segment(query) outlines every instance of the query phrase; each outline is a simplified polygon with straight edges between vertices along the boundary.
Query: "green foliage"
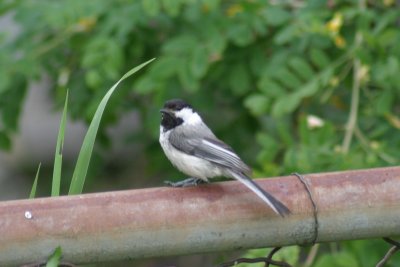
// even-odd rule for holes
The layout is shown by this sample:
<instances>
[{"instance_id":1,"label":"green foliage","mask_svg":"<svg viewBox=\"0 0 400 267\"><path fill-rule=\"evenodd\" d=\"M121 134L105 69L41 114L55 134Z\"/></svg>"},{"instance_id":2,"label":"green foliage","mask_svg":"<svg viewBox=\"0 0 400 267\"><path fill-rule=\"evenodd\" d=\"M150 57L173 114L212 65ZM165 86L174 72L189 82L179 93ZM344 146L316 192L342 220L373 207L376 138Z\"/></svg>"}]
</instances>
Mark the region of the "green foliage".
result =
<instances>
[{"instance_id":1,"label":"green foliage","mask_svg":"<svg viewBox=\"0 0 400 267\"><path fill-rule=\"evenodd\" d=\"M108 91L98 106L83 142L77 161L72 179L70 185L69 194L78 194L82 193L83 188L93 149L101 119L106 106L111 96L119 84L124 80L129 77L154 60L152 59L132 69L122 76ZM51 196L59 196L60 194L61 173L62 167L62 153L64 141L68 102L68 90L67 92L57 140L53 172ZM40 168L40 164L39 164L34 183L30 194L30 198L34 198L36 193L37 183Z\"/></svg>"},{"instance_id":2,"label":"green foliage","mask_svg":"<svg viewBox=\"0 0 400 267\"><path fill-rule=\"evenodd\" d=\"M65 130L66 120L67 116L68 96L68 90L66 95L64 107L60 124L59 132L58 134L56 147L54 163L53 172L52 183L51 196L59 196L60 194L61 175L62 165L62 154L64 142Z\"/></svg>"},{"instance_id":3,"label":"green foliage","mask_svg":"<svg viewBox=\"0 0 400 267\"><path fill-rule=\"evenodd\" d=\"M325 254L318 259L314 266L317 267L346 267L351 266L358 267L361 265L358 265L357 261L354 256L348 252L337 252L339 253Z\"/></svg>"},{"instance_id":4,"label":"green foliage","mask_svg":"<svg viewBox=\"0 0 400 267\"><path fill-rule=\"evenodd\" d=\"M61 258L62 254L62 250L61 247L57 247L53 253L49 258L46 264L46 267L55 267L59 266L59 265Z\"/></svg>"},{"instance_id":5,"label":"green foliage","mask_svg":"<svg viewBox=\"0 0 400 267\"><path fill-rule=\"evenodd\" d=\"M4 131L0 131L0 148L3 150L10 150L11 146L11 142L10 138Z\"/></svg>"},{"instance_id":6,"label":"green foliage","mask_svg":"<svg viewBox=\"0 0 400 267\"><path fill-rule=\"evenodd\" d=\"M129 71L110 88L107 93L103 98L97 108L93 118L83 142L77 161L71 182L69 190L69 194L81 194L82 192L93 149L96 138L97 133L101 120L104 111L108 101L113 93L117 87L121 82L135 73L154 60L152 59L134 68ZM60 128L64 129L63 123L65 123L64 113L62 122ZM64 112L66 111L67 100L66 102ZM59 147L57 146L57 153L59 153ZM60 130L62 137L64 132Z\"/></svg>"},{"instance_id":7,"label":"green foliage","mask_svg":"<svg viewBox=\"0 0 400 267\"><path fill-rule=\"evenodd\" d=\"M5 150L11 150L11 134L16 133L18 129L18 121L21 109L22 104L25 96L26 89L26 85L25 78L20 75L12 75L8 73L9 69L7 69L7 72L2 73L0 76L0 87L5 86L0 91L0 149ZM3 61L0 65L0 73L1 73L2 69ZM2 75L7 76L3 81L1 78ZM0 52L1 50L1 38L0 40ZM12 78L16 80L8 82ZM4 62L6 64L10 64L5 62Z\"/></svg>"},{"instance_id":8,"label":"green foliage","mask_svg":"<svg viewBox=\"0 0 400 267\"><path fill-rule=\"evenodd\" d=\"M111 104L99 129L103 137L105 127L116 120L125 109L136 108L140 113L144 124L141 132L135 137L152 136L145 141L151 159L158 159L160 151L153 145L156 141L159 116L155 111L167 98L184 97L201 110L208 110L203 115L224 139L228 139L241 154L253 156L256 151L259 156L246 158L251 165L258 164L260 174L266 175L286 173L295 168L300 171L330 170L395 164L400 155L395 145L400 144L398 106L399 92L400 50L398 44L400 33L396 24L400 10L386 8L394 3L374 4L362 9L357 3L336 2L327 9L324 2L312 2L297 6L286 2L269 4L262 1L238 1L227 3L216 1L124 1L111 2L98 0L94 1L43 1L39 4L23 1L14 3L15 20L21 27L21 33L12 41L2 40L1 50L0 83L0 111L2 119L0 131L0 148L9 149L11 145L10 135L16 132L19 112L25 95L26 81L37 78L43 69L53 78L56 101L61 104L66 88L70 88L70 110L72 117L90 121L105 91L122 70L149 57L158 56L158 60L131 85L124 85L115 97L116 106ZM357 125L362 136L356 136L347 154L341 154L341 144L348 115L351 88L354 78L352 65L355 59L361 60L361 81L362 91ZM326 132L319 146L303 143L298 134L300 121L310 115L315 115L321 118L331 129L302 129L311 132ZM267 136L275 145L271 155L263 142L245 145L236 141L255 136ZM211 114L221 114L220 108L224 109L224 122L214 126ZM356 31L363 37L360 43L355 42ZM17 52L24 55L16 60L12 55ZM10 5L2 4L2 10L9 10ZM243 130L231 130L240 124Z\"/></svg>"},{"instance_id":9,"label":"green foliage","mask_svg":"<svg viewBox=\"0 0 400 267\"><path fill-rule=\"evenodd\" d=\"M37 184L40 171L41 163L39 163L37 171L35 177L34 183L33 183L29 197L30 199L35 198L37 189Z\"/></svg>"},{"instance_id":10,"label":"green foliage","mask_svg":"<svg viewBox=\"0 0 400 267\"><path fill-rule=\"evenodd\" d=\"M82 193L83 188L92 153L95 140L100 123L106 104L117 87L122 81L129 77L154 60L152 59L130 70L108 90L107 94L104 96L97 109L84 140L80 151L75 169L70 186L69 194L78 194ZM68 101L68 90L67 92L58 135L55 155L53 176L52 181L52 185L51 196L59 196L60 194L61 173L62 167L62 152L64 140ZM58 267L62 254L60 245L49 258L46 264L46 267ZM36 194L38 178L41 164L39 164L35 179L31 191L29 198L34 198Z\"/></svg>"},{"instance_id":11,"label":"green foliage","mask_svg":"<svg viewBox=\"0 0 400 267\"><path fill-rule=\"evenodd\" d=\"M343 242L342 246L344 250L352 254L356 258L358 266L367 266L372 262L376 263L380 261L387 252L392 246L382 240L377 239L373 240L365 240L349 241ZM385 266L389 267L393 267L397 266L400 261L400 255L397 251L390 259ZM369 253L365 253L366 250Z\"/></svg>"},{"instance_id":12,"label":"green foliage","mask_svg":"<svg viewBox=\"0 0 400 267\"><path fill-rule=\"evenodd\" d=\"M400 10L396 1L370 1L363 7L363 1L239 1L182 0L142 1L57 1L43 0L39 2L25 1L4 1L0 3L0 12L13 11L15 21L21 28L20 34L12 41L0 35L0 149L11 149L11 135L18 131L18 120L28 81L39 78L42 72L46 72L54 82L52 94L60 108L64 100L66 88L70 88L69 109L71 117L89 122L106 92L121 72L149 58L158 57L157 61L130 84L123 84L109 104L99 128L100 135L105 136L104 129L128 110L133 109L140 115L142 127L130 140L145 147L146 166L150 171L166 174L172 170L157 143L159 120L158 110L166 99L177 97L185 98L201 111L203 116L220 138L232 145L253 168L257 177L286 174L294 171L302 173L398 165L400 156L400 100L400 32L398 25ZM342 259L354 263L354 251L345 245L341 251L317 259L316 264L342 264ZM360 90L356 123L347 127L354 87ZM348 150L343 144L344 134L350 132L353 138ZM371 264L357 260L358 267ZM355 62L361 63L357 69Z\"/></svg>"}]
</instances>

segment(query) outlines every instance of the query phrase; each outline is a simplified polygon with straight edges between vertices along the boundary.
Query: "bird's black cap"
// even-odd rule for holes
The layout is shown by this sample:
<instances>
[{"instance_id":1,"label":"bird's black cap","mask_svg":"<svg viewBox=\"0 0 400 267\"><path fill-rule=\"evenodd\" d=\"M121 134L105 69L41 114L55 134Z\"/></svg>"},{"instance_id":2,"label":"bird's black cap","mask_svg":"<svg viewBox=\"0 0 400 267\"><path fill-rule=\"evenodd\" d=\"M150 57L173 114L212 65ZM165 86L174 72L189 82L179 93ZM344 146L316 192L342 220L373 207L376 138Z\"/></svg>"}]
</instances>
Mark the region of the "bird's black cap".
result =
<instances>
[{"instance_id":1,"label":"bird's black cap","mask_svg":"<svg viewBox=\"0 0 400 267\"><path fill-rule=\"evenodd\" d=\"M178 111L184 108L191 108L192 110L192 106L185 102L184 100L180 99L174 99L166 101L164 105L164 109L170 109L168 110Z\"/></svg>"}]
</instances>

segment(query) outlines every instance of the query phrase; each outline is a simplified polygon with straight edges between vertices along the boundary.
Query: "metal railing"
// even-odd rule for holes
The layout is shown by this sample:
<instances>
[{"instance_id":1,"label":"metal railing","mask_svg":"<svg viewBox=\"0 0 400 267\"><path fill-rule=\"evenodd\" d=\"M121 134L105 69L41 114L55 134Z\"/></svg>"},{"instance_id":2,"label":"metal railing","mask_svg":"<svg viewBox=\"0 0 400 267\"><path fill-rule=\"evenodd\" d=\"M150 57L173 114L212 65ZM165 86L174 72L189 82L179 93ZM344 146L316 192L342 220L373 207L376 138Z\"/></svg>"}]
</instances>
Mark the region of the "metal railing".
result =
<instances>
[{"instance_id":1,"label":"metal railing","mask_svg":"<svg viewBox=\"0 0 400 267\"><path fill-rule=\"evenodd\" d=\"M190 188L155 188L27 200L21 200L0 202L0 266L13 266L46 259L58 245L63 249L63 260L74 263L90 263L113 260L222 251L241 249L301 244L370 238L400 235L400 167L362 170L304 175L303 181L308 185L309 192L301 180L294 175L272 179L256 179L260 185L290 208L292 214L283 218L277 215L253 193L241 184L234 181L206 185ZM317 210L312 206L311 195Z\"/></svg>"}]
</instances>

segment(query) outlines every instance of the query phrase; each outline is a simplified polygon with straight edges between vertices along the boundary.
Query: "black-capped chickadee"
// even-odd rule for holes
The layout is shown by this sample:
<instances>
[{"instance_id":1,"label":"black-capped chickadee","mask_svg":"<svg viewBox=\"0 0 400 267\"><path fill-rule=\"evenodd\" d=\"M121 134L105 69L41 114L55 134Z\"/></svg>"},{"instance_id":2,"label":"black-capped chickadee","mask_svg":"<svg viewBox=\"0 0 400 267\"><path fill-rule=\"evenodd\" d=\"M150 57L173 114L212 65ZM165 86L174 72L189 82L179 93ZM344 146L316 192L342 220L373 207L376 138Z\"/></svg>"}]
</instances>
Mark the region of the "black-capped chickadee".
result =
<instances>
[{"instance_id":1,"label":"black-capped chickadee","mask_svg":"<svg viewBox=\"0 0 400 267\"><path fill-rule=\"evenodd\" d=\"M159 141L166 155L173 165L183 172L192 177L183 181L174 183L168 182L169 185L177 187L196 185L202 182L208 182L208 178L211 178L220 176L233 178L241 182L258 195L262 199L278 214L282 216L289 214L290 212L288 208L270 194L264 190L248 176L252 171L239 157L232 148L217 138L202 120L198 113L188 104L184 101L179 99L174 99L166 102L161 110L162 116Z\"/></svg>"}]
</instances>

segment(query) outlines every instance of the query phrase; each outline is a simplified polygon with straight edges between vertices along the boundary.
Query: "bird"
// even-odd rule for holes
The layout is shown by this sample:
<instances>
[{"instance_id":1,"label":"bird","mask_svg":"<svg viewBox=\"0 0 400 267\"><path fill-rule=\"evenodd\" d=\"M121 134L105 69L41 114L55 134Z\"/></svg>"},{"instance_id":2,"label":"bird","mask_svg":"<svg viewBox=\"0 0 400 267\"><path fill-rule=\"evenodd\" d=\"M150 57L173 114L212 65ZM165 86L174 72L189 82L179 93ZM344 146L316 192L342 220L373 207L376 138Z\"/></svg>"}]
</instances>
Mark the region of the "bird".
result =
<instances>
[{"instance_id":1,"label":"bird","mask_svg":"<svg viewBox=\"0 0 400 267\"><path fill-rule=\"evenodd\" d=\"M234 151L231 147L216 137L215 135L203 121L198 112L189 104L181 99L173 99L165 102L164 107L160 109L161 115L160 131L159 142L166 156L172 164L179 170L185 174L190 176L190 178L177 182L165 182L169 185L175 187L187 187L209 182L209 178L220 177L232 178L238 180L251 190L265 202L266 202L273 211L283 217L290 214L290 210L281 202L260 187L255 181L250 178L251 170Z\"/></svg>"}]
</instances>

